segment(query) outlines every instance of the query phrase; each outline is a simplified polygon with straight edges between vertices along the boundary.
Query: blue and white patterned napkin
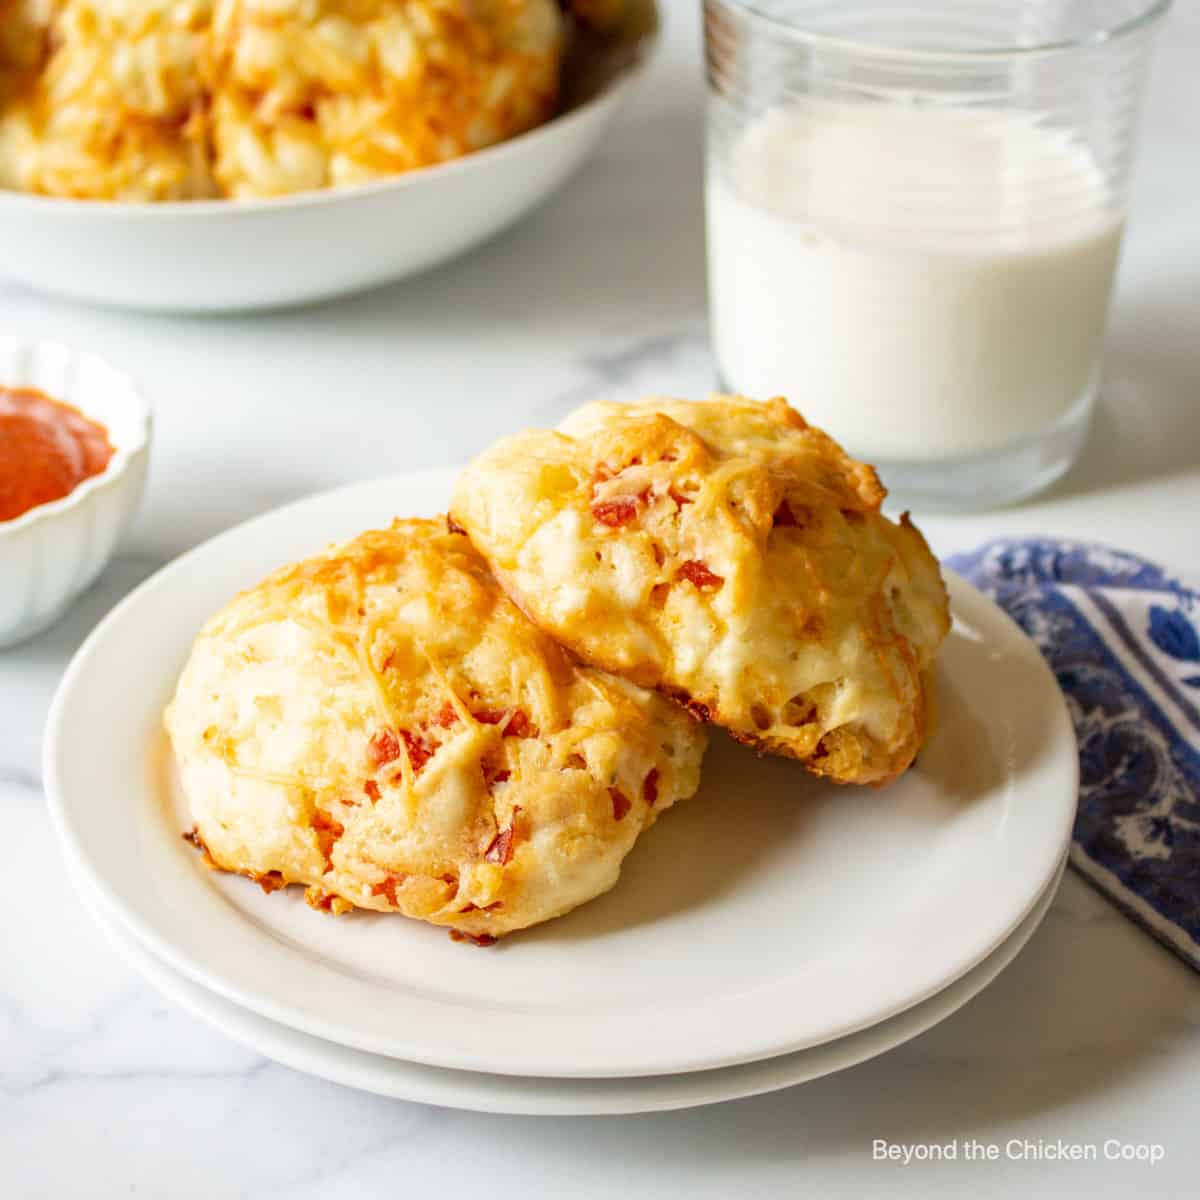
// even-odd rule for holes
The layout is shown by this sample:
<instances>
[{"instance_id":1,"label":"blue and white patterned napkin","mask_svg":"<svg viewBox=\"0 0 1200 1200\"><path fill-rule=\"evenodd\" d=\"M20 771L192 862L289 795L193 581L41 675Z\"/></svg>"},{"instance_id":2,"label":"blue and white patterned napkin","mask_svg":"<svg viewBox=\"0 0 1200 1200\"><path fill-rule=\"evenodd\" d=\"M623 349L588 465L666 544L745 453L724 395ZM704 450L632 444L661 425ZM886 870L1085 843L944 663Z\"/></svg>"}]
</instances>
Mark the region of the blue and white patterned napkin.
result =
<instances>
[{"instance_id":1,"label":"blue and white patterned napkin","mask_svg":"<svg viewBox=\"0 0 1200 1200\"><path fill-rule=\"evenodd\" d=\"M1079 743L1081 783L1071 864L1155 937L1200 970L1200 593L1133 555L1083 543L1034 539L994 541L975 552L949 557L946 563L998 602L1039 646L1055 673L1067 700Z\"/></svg>"}]
</instances>

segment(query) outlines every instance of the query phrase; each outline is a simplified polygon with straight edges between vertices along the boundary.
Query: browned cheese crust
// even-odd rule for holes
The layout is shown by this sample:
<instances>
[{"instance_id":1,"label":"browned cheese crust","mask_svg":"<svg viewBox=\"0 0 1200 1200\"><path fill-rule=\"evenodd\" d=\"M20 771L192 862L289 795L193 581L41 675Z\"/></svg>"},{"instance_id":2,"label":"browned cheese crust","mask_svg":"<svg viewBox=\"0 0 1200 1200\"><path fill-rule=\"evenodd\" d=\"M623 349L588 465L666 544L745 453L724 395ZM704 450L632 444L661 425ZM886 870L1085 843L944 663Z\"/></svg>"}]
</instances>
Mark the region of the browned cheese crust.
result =
<instances>
[{"instance_id":1,"label":"browned cheese crust","mask_svg":"<svg viewBox=\"0 0 1200 1200\"><path fill-rule=\"evenodd\" d=\"M802 760L815 772L843 782L885 782L908 768L928 733L928 667L949 626L947 598L936 561L908 518L894 524L880 513L885 492L871 467L854 460L780 398L763 404L741 397L717 396L703 402L657 399L638 404L596 403L575 412L555 431L530 431L503 440L474 461L460 479L451 509L511 595L539 625L590 663L666 693L747 743Z\"/></svg>"},{"instance_id":2,"label":"browned cheese crust","mask_svg":"<svg viewBox=\"0 0 1200 1200\"><path fill-rule=\"evenodd\" d=\"M201 631L165 718L201 846L215 866L255 878L268 890L299 882L315 907L401 912L485 941L555 916L611 888L636 838L672 803L696 791L704 734L669 701L619 678L579 665L510 603L467 538L438 521L406 520L284 569L235 599Z\"/></svg>"}]
</instances>

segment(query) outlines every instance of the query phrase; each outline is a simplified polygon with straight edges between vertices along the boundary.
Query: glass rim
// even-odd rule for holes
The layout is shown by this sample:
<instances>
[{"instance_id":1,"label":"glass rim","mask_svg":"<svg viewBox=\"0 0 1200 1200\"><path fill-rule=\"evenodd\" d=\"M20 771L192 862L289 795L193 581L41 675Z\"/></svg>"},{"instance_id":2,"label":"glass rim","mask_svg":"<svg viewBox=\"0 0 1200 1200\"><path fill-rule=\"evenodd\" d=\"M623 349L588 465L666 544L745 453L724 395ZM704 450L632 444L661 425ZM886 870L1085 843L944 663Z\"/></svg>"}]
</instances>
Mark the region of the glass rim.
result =
<instances>
[{"instance_id":1,"label":"glass rim","mask_svg":"<svg viewBox=\"0 0 1200 1200\"><path fill-rule=\"evenodd\" d=\"M859 38L826 34L811 30L761 8L757 0L714 0L720 6L739 11L754 21L770 27L793 40L819 48L826 48L847 53L921 61L957 60L976 61L1031 57L1093 49L1118 42L1157 24L1171 8L1173 0L1146 0L1144 9L1125 20L1112 25L1101 26L1079 37L1028 45L951 49L898 46Z\"/></svg>"}]
</instances>

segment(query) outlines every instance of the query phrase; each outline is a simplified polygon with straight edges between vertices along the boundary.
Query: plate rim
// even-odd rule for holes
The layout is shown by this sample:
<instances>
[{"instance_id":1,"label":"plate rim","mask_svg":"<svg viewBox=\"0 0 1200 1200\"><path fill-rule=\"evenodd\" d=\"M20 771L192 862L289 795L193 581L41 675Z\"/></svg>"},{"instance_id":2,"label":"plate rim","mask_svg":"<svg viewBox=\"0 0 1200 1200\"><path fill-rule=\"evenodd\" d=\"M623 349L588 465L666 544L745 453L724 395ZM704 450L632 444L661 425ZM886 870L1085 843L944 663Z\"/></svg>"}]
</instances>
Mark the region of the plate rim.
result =
<instances>
[{"instance_id":1,"label":"plate rim","mask_svg":"<svg viewBox=\"0 0 1200 1200\"><path fill-rule=\"evenodd\" d=\"M140 942L98 895L92 915L121 956L156 992L220 1034L292 1070L373 1095L458 1110L502 1115L560 1117L615 1116L680 1111L769 1094L821 1079L887 1054L944 1022L984 991L1018 958L1047 917L1066 874L1069 855L1064 855L1053 878L1015 930L980 963L933 995L885 1020L839 1039L787 1054L725 1067L660 1076L589 1078L514 1076L436 1067L358 1050L305 1033L249 1010L174 970ZM467 1100L422 1092L422 1082L443 1076L442 1084L478 1090L480 1097ZM71 880L82 900L88 899L87 884L73 864ZM568 1102L547 1096L547 1085L581 1095ZM319 1068L333 1059L341 1059L340 1066ZM231 1033L229 1017L240 1026ZM266 1037L252 1029L266 1026ZM273 1048L286 1043L282 1055ZM374 1071L367 1083L362 1075Z\"/></svg>"},{"instance_id":2,"label":"plate rim","mask_svg":"<svg viewBox=\"0 0 1200 1200\"><path fill-rule=\"evenodd\" d=\"M577 1048L574 1060L555 1057L553 1066L511 1057L503 1064L462 1046L430 1045L390 1028L387 1037L361 1029L350 1030L324 1013L315 1016L301 1010L293 1000L282 1003L227 979L168 940L143 913L126 903L102 870L93 863L73 827L70 809L60 785L59 760L63 712L77 683L112 630L156 592L187 572L194 560L216 553L226 543L251 538L260 527L293 517L306 507L332 507L354 493L435 491L446 494L453 471L429 468L345 485L301 499L256 516L218 534L169 562L126 596L98 624L71 660L52 701L45 726L43 765L48 805L57 835L78 857L85 879L123 915L138 937L171 967L218 994L269 1019L311 1035L362 1050L438 1067L514 1075L599 1078L616 1075L655 1075L707 1070L779 1056L849 1035L883 1021L937 993L975 967L1011 934L1035 905L1070 842L1078 786L1078 758L1074 751L1074 735L1066 705L1050 670L1038 650L1007 614L967 582L947 570L952 587L980 604L1030 650L1029 661L1057 698L1056 721L1072 749L1067 767L1071 780L1070 804L1064 803L1052 858L1021 906L1006 917L1003 927L976 946L937 979L907 993L904 998L819 1037L766 1040L751 1050L707 1054L639 1067L606 1059L602 1068Z\"/></svg>"}]
</instances>

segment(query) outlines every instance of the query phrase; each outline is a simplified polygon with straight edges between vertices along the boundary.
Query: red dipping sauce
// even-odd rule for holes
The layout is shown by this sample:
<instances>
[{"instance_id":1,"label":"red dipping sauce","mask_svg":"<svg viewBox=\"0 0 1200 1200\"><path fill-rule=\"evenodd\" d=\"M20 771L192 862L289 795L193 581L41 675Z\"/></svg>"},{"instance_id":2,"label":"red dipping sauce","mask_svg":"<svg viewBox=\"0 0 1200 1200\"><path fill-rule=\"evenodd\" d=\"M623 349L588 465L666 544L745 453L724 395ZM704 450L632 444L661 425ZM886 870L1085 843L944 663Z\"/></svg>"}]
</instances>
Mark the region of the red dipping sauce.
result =
<instances>
[{"instance_id":1,"label":"red dipping sauce","mask_svg":"<svg viewBox=\"0 0 1200 1200\"><path fill-rule=\"evenodd\" d=\"M105 428L70 406L33 389L13 389L0 386L0 522L14 519L35 507L64 498L83 481L104 471L115 452Z\"/></svg>"}]
</instances>

